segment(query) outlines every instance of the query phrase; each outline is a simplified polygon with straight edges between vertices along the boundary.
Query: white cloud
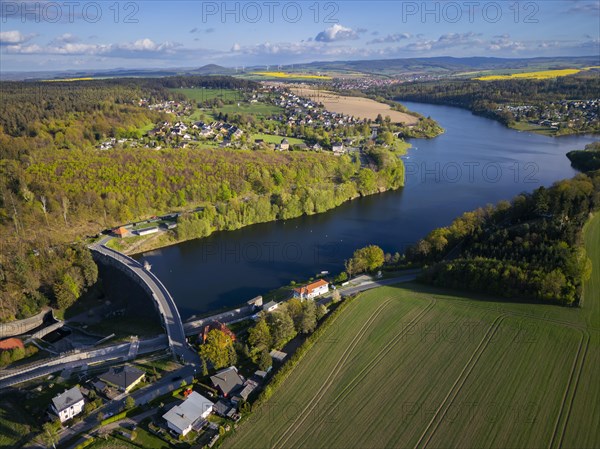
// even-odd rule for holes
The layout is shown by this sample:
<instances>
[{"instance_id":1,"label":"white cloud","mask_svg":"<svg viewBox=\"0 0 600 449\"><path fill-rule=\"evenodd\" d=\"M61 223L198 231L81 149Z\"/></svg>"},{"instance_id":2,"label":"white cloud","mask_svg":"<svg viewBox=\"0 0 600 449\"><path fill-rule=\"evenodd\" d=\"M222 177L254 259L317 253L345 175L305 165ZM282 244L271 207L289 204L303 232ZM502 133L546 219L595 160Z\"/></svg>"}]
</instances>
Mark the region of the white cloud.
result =
<instances>
[{"instance_id":1,"label":"white cloud","mask_svg":"<svg viewBox=\"0 0 600 449\"><path fill-rule=\"evenodd\" d=\"M390 34L384 37L374 39L365 43L368 45L386 43L392 43L399 42L405 39L408 39L412 36L408 33L397 33L393 34Z\"/></svg>"},{"instance_id":2,"label":"white cloud","mask_svg":"<svg viewBox=\"0 0 600 449\"><path fill-rule=\"evenodd\" d=\"M573 13L594 14L600 13L600 2L597 0L589 2L577 0L572 2L574 4L566 12Z\"/></svg>"},{"instance_id":3,"label":"white cloud","mask_svg":"<svg viewBox=\"0 0 600 449\"><path fill-rule=\"evenodd\" d=\"M345 27L339 24L334 24L334 25L321 32L316 35L315 40L319 42L332 42L358 39L358 33L351 28Z\"/></svg>"},{"instance_id":4,"label":"white cloud","mask_svg":"<svg viewBox=\"0 0 600 449\"><path fill-rule=\"evenodd\" d=\"M140 39L132 42L128 42L113 44L92 44L80 43L72 37L63 35L50 43L49 45L42 47L38 45L26 45L20 44L6 46L6 52L14 54L83 55L129 58L148 57L159 57L173 54L180 44L168 42L161 43L157 43L148 38Z\"/></svg>"},{"instance_id":5,"label":"white cloud","mask_svg":"<svg viewBox=\"0 0 600 449\"><path fill-rule=\"evenodd\" d=\"M0 32L0 45L17 45L22 44L30 40L34 35L23 35L20 31L16 30L12 30L10 31L4 31Z\"/></svg>"}]
</instances>

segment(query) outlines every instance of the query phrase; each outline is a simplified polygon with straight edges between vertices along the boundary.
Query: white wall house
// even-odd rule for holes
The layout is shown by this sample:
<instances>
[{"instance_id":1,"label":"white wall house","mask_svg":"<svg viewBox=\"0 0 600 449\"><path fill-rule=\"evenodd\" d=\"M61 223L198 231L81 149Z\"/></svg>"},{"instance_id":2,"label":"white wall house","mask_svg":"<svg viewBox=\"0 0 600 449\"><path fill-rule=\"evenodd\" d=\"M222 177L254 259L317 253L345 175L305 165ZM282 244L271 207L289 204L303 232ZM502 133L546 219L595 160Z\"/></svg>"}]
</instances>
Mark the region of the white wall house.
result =
<instances>
[{"instance_id":1,"label":"white wall house","mask_svg":"<svg viewBox=\"0 0 600 449\"><path fill-rule=\"evenodd\" d=\"M62 424L63 423L71 419L82 412L84 407L84 399L82 394L78 387L76 386L53 398L52 403L52 411L57 414Z\"/></svg>"},{"instance_id":2,"label":"white wall house","mask_svg":"<svg viewBox=\"0 0 600 449\"><path fill-rule=\"evenodd\" d=\"M329 292L329 284L325 280L321 279L305 286L294 289L294 297L302 299L313 299L316 297Z\"/></svg>"},{"instance_id":3,"label":"white wall house","mask_svg":"<svg viewBox=\"0 0 600 449\"><path fill-rule=\"evenodd\" d=\"M163 416L167 423L168 428L180 435L185 435L193 429L209 416L213 409L214 404L212 402L196 392L192 392L181 404L174 407L165 414Z\"/></svg>"}]
</instances>

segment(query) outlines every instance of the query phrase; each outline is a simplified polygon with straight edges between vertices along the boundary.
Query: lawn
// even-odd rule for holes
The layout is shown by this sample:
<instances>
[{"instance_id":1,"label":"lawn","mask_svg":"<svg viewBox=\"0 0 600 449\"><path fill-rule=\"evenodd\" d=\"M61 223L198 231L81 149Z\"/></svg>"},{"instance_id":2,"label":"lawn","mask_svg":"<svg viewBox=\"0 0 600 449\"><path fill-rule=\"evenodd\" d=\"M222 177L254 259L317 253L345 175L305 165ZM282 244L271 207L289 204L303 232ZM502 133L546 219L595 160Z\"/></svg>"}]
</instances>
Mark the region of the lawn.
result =
<instances>
[{"instance_id":1,"label":"lawn","mask_svg":"<svg viewBox=\"0 0 600 449\"><path fill-rule=\"evenodd\" d=\"M32 430L32 419L21 408L12 404L8 397L4 399L0 405L0 448L6 448L15 447L17 443L23 440Z\"/></svg>"},{"instance_id":2,"label":"lawn","mask_svg":"<svg viewBox=\"0 0 600 449\"><path fill-rule=\"evenodd\" d=\"M251 138L252 142L256 139L263 139L266 143L270 143L279 144L285 137L291 145L297 145L305 142L301 139L276 135L271 135L262 133L252 134Z\"/></svg>"},{"instance_id":3,"label":"lawn","mask_svg":"<svg viewBox=\"0 0 600 449\"><path fill-rule=\"evenodd\" d=\"M225 105L216 110L224 114L233 114L240 113L261 117L270 117L274 115L278 115L282 113L283 109L277 106L270 104L258 102L256 103L248 103L242 102L238 104Z\"/></svg>"},{"instance_id":4,"label":"lawn","mask_svg":"<svg viewBox=\"0 0 600 449\"><path fill-rule=\"evenodd\" d=\"M172 88L171 91L184 94L188 99L200 102L206 101L218 98L224 101L234 100L235 101L243 101L243 95L240 91L232 89L184 88Z\"/></svg>"},{"instance_id":5,"label":"lawn","mask_svg":"<svg viewBox=\"0 0 600 449\"><path fill-rule=\"evenodd\" d=\"M270 399L253 413L225 443L223 447L249 448L274 447L324 448L337 447L360 448L364 447L459 448L511 447L584 448L600 447L600 431L597 424L600 418L600 384L597 380L600 362L598 329L590 326L598 324L600 247L600 220L597 216L586 228L586 241L594 260L594 277L587 283L584 305L579 309L537 304L508 303L466 294L460 295L416 284L378 288L358 296L326 331Z\"/></svg>"}]
</instances>

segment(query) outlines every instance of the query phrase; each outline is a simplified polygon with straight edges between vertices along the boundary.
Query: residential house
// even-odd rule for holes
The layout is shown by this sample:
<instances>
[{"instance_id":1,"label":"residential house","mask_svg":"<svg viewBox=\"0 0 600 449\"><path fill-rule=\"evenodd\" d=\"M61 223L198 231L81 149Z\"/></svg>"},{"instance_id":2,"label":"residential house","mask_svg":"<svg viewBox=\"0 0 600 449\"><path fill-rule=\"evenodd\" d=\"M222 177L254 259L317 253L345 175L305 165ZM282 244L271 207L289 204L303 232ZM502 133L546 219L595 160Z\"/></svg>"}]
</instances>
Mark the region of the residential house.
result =
<instances>
[{"instance_id":1,"label":"residential house","mask_svg":"<svg viewBox=\"0 0 600 449\"><path fill-rule=\"evenodd\" d=\"M99 379L105 383L124 392L128 392L145 378L145 372L128 365L120 367L111 367L109 371L99 376Z\"/></svg>"},{"instance_id":2,"label":"residential house","mask_svg":"<svg viewBox=\"0 0 600 449\"><path fill-rule=\"evenodd\" d=\"M282 151L289 150L290 146L290 145L288 140L284 138L279 145L279 149Z\"/></svg>"},{"instance_id":3,"label":"residential house","mask_svg":"<svg viewBox=\"0 0 600 449\"><path fill-rule=\"evenodd\" d=\"M329 283L322 279L304 286L294 289L294 297L302 299L312 299L323 294L327 293L329 290Z\"/></svg>"},{"instance_id":4,"label":"residential house","mask_svg":"<svg viewBox=\"0 0 600 449\"><path fill-rule=\"evenodd\" d=\"M221 370L211 377L211 382L221 393L224 397L228 397L240 390L244 383L243 378L239 375L236 366L232 366Z\"/></svg>"},{"instance_id":5,"label":"residential house","mask_svg":"<svg viewBox=\"0 0 600 449\"><path fill-rule=\"evenodd\" d=\"M213 402L198 393L194 391L180 404L174 407L162 416L167 422L168 428L180 435L184 436L192 430L200 430L206 419L212 411L214 406Z\"/></svg>"},{"instance_id":6,"label":"residential house","mask_svg":"<svg viewBox=\"0 0 600 449\"><path fill-rule=\"evenodd\" d=\"M334 143L332 146L332 150L335 155L340 155L344 153L344 147L343 143Z\"/></svg>"},{"instance_id":7,"label":"residential house","mask_svg":"<svg viewBox=\"0 0 600 449\"><path fill-rule=\"evenodd\" d=\"M57 414L62 424L63 423L71 419L75 416L83 412L84 406L84 398L79 388L75 386L52 399L52 411Z\"/></svg>"}]
</instances>

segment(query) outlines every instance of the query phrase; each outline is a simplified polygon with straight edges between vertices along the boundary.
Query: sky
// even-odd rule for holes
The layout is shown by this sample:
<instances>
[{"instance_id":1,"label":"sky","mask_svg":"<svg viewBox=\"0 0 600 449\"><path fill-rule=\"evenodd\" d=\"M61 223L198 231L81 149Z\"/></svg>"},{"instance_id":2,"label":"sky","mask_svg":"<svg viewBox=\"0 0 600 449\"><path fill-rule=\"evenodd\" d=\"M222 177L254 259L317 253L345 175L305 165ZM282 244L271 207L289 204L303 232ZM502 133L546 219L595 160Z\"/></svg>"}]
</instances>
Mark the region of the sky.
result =
<instances>
[{"instance_id":1,"label":"sky","mask_svg":"<svg viewBox=\"0 0 600 449\"><path fill-rule=\"evenodd\" d=\"M190 0L186 1L100 1L0 0L0 72L23 71L196 67L211 64L233 67L261 66L274 69L281 65L315 61L378 59L443 56L465 57L469 56L514 57L599 55L600 51L600 0L478 1L400 1L251 1L231 2Z\"/></svg>"}]
</instances>

